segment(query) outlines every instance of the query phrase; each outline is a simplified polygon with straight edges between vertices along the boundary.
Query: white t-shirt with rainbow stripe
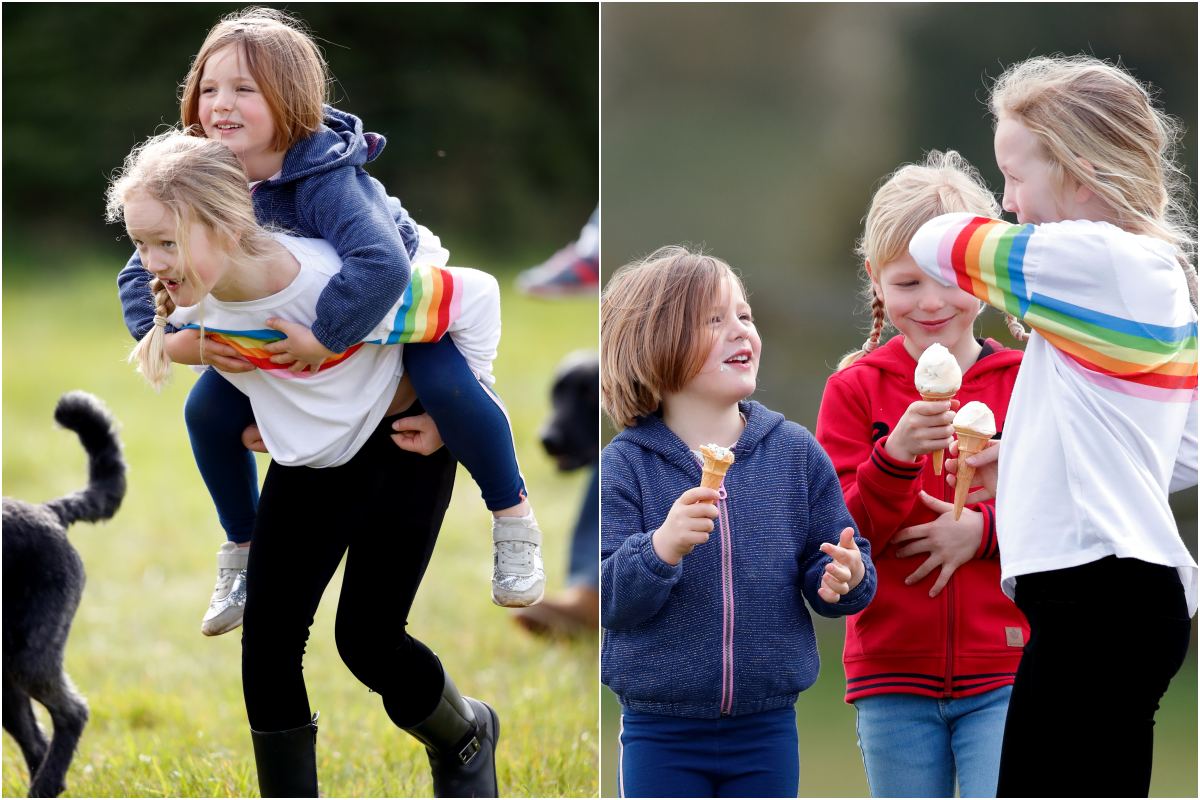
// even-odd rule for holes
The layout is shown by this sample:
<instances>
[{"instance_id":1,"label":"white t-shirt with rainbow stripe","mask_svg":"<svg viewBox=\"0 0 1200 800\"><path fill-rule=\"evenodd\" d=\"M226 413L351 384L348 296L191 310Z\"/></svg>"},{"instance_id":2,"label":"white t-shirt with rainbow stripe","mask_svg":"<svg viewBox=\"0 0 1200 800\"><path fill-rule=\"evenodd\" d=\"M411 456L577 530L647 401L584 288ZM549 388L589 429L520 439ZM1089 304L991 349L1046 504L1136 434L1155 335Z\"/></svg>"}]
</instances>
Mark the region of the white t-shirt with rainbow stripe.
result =
<instances>
[{"instance_id":1,"label":"white t-shirt with rainbow stripe","mask_svg":"<svg viewBox=\"0 0 1200 800\"><path fill-rule=\"evenodd\" d=\"M480 381L493 385L492 367L500 337L499 288L494 277L478 270L446 266L449 254L431 232L421 228L421 247L412 260L410 283L402 297L366 340L325 362L318 372L293 373L284 366L272 364L264 346L284 336L264 325L271 316L308 325L316 319L316 302L322 290L342 265L334 249L323 240L276 235L301 265L299 273L289 286L266 298L243 302L222 302L211 296L196 306L176 309L168 321L180 328L201 328L214 340L230 345L259 368L249 372L221 374L249 397L256 421L272 459L286 466L332 467L350 461L383 418L403 373L402 346L404 342L431 342L449 334Z\"/></svg>"},{"instance_id":2,"label":"white t-shirt with rainbow stripe","mask_svg":"<svg viewBox=\"0 0 1200 800\"><path fill-rule=\"evenodd\" d=\"M1197 483L1197 319L1174 248L1159 239L1129 233L1104 222L1076 221L1025 226L959 213L940 216L921 226L910 245L911 255L924 271L943 285L955 285L997 308L1015 315L1033 328L1011 398L1003 438L996 503L1003 589L1011 598L1019 575L1077 566L1111 555L1178 567L1191 614L1197 608L1197 566L1180 537L1168 504L1168 493Z\"/></svg>"}]
</instances>

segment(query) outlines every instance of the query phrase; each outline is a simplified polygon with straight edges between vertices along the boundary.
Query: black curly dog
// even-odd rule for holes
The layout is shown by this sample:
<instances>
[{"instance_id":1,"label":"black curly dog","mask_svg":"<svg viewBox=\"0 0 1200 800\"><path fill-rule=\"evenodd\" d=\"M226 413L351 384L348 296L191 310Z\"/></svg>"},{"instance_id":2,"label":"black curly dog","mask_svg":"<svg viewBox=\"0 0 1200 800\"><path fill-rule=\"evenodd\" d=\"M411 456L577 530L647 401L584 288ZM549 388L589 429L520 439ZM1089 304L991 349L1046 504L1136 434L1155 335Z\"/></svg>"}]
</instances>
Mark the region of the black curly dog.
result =
<instances>
[{"instance_id":1,"label":"black curly dog","mask_svg":"<svg viewBox=\"0 0 1200 800\"><path fill-rule=\"evenodd\" d=\"M31 774L30 797L53 797L63 792L65 775L89 715L86 702L78 693L63 668L65 645L83 591L85 576L82 560L67 538L67 526L78 520L93 522L108 519L116 512L126 491L125 465L112 416L96 398L80 391L61 396L54 414L59 424L77 433L89 457L89 487L41 506L3 497L3 726L18 742ZM49 743L35 718L30 698L45 706L53 723L53 735Z\"/></svg>"}]
</instances>

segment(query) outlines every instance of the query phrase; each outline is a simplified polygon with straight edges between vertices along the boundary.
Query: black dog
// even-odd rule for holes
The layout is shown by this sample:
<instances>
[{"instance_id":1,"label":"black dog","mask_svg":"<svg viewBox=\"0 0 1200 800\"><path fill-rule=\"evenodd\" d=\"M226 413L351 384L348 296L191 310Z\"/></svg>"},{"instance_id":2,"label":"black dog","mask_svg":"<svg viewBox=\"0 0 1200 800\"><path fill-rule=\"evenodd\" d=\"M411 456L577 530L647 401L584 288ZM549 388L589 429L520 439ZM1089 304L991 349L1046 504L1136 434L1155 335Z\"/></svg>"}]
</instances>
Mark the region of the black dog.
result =
<instances>
[{"instance_id":1,"label":"black dog","mask_svg":"<svg viewBox=\"0 0 1200 800\"><path fill-rule=\"evenodd\" d=\"M87 702L78 694L63 668L64 651L72 621L80 601L85 580L82 561L67 537L67 525L80 520L93 522L110 518L119 507L126 490L125 466L112 417L99 400L83 392L71 392L60 398L54 416L61 425L77 433L89 457L89 484L86 489L39 506L3 497L3 727L17 740L31 773L30 797L53 797L63 792L65 775L88 717ZM53 723L53 735L49 743L35 718L30 698L46 707Z\"/></svg>"},{"instance_id":2,"label":"black dog","mask_svg":"<svg viewBox=\"0 0 1200 800\"><path fill-rule=\"evenodd\" d=\"M599 452L599 365L597 353L578 351L567 356L559 363L551 393L551 415L542 429L541 438L544 449L556 462L560 471L569 471L591 464L597 460Z\"/></svg>"}]
</instances>

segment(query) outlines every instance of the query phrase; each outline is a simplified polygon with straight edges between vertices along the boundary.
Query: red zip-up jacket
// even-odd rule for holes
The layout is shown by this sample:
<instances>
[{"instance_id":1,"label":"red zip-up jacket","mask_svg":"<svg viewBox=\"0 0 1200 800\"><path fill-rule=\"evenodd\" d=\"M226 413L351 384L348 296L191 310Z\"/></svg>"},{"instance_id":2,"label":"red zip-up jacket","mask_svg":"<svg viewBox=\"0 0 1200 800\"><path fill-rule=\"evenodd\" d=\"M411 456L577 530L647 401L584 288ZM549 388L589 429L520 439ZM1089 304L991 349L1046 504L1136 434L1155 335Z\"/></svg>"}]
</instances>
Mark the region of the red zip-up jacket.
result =
<instances>
[{"instance_id":1,"label":"red zip-up jacket","mask_svg":"<svg viewBox=\"0 0 1200 800\"><path fill-rule=\"evenodd\" d=\"M912 402L921 399L914 386L915 361L905 349L900 335L828 378L818 417L815 435L834 463L848 507L862 535L870 541L879 581L875 600L861 613L848 617L843 658L847 679L846 702L875 694L904 693L933 697L966 697L1012 684L1029 630L1023 615L1002 592L993 501L966 506L983 514L984 528L975 558L960 567L937 598L927 596L940 571L935 569L919 583L907 587L903 581L925 561L926 553L898 559L890 540L902 529L931 521L938 516L919 499L919 490L953 503L953 492L943 476L935 476L929 455L911 463L894 460L884 449L887 436ZM986 339L978 361L965 372L957 401L983 401L993 411L1000 436L1022 353Z\"/></svg>"}]
</instances>

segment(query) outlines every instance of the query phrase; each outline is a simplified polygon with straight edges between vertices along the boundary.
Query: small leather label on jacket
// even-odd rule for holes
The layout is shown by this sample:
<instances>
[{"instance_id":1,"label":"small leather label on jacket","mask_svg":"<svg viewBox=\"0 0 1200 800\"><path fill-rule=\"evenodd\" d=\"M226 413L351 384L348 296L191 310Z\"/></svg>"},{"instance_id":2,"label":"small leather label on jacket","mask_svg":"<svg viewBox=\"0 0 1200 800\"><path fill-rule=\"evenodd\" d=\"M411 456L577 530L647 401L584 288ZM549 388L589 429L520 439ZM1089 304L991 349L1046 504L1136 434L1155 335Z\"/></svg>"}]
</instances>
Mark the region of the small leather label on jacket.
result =
<instances>
[{"instance_id":1,"label":"small leather label on jacket","mask_svg":"<svg viewBox=\"0 0 1200 800\"><path fill-rule=\"evenodd\" d=\"M1006 642L1009 647L1023 647L1024 643L1023 630L1019 627L1005 627L1006 638Z\"/></svg>"}]
</instances>

